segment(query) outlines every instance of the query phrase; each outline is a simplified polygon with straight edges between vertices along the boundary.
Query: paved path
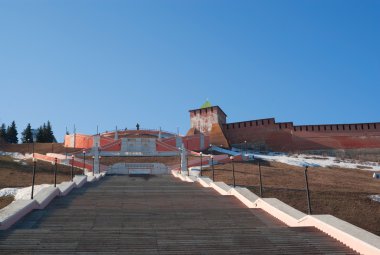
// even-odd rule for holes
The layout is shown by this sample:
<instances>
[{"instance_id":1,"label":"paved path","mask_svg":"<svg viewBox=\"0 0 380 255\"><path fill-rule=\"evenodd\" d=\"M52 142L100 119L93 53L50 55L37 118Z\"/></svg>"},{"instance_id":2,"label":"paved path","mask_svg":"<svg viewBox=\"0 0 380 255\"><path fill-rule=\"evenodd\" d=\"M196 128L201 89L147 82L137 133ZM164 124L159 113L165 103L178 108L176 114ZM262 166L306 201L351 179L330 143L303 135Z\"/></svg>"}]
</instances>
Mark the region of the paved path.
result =
<instances>
[{"instance_id":1,"label":"paved path","mask_svg":"<svg viewBox=\"0 0 380 255\"><path fill-rule=\"evenodd\" d=\"M153 176L149 178L122 176L107 176L99 182L88 184L82 189L76 189L68 196L55 199L46 209L34 211L9 230L0 232L0 254L199 254L350 254L354 252L333 239L311 227L289 228L259 209L249 209L232 196L221 196L211 189L204 188L196 183L185 183L168 176Z\"/></svg>"}]
</instances>

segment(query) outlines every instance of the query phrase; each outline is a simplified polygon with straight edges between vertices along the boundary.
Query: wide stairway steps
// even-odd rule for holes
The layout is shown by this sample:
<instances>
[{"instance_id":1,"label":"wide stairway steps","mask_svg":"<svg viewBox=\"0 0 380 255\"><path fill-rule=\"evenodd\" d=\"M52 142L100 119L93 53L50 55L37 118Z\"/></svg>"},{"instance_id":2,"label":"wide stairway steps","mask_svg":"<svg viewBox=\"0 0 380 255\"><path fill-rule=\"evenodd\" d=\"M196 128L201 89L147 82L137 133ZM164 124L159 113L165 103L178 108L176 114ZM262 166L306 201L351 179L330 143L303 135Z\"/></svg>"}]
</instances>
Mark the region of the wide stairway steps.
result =
<instances>
[{"instance_id":1,"label":"wide stairway steps","mask_svg":"<svg viewBox=\"0 0 380 255\"><path fill-rule=\"evenodd\" d=\"M195 183L186 183L167 175L159 176L107 176L100 182L87 184L84 188L74 190L69 196L56 198L46 209L33 211L9 230L0 232L0 254L356 254L352 250L312 227L290 228L259 209L249 209L232 196L222 196L211 189L204 188Z\"/></svg>"}]
</instances>

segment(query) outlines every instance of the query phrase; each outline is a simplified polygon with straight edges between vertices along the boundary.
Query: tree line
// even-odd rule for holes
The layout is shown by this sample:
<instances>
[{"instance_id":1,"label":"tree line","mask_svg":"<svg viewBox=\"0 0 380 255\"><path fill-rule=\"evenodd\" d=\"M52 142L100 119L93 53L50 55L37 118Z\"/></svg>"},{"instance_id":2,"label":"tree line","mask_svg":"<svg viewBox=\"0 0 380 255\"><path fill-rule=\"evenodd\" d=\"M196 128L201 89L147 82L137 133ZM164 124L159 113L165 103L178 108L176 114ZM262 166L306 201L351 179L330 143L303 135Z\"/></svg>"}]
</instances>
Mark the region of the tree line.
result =
<instances>
[{"instance_id":1,"label":"tree line","mask_svg":"<svg viewBox=\"0 0 380 255\"><path fill-rule=\"evenodd\" d=\"M22 132L21 135L21 143L31 143L35 142L40 143L49 143L56 142L50 121L47 121L47 123L43 123L35 132L33 135L33 130L29 122L26 127ZM18 133L15 121L11 121L13 122L7 126L3 123L0 127L0 141L8 143L12 143L17 144L19 141L18 137Z\"/></svg>"}]
</instances>

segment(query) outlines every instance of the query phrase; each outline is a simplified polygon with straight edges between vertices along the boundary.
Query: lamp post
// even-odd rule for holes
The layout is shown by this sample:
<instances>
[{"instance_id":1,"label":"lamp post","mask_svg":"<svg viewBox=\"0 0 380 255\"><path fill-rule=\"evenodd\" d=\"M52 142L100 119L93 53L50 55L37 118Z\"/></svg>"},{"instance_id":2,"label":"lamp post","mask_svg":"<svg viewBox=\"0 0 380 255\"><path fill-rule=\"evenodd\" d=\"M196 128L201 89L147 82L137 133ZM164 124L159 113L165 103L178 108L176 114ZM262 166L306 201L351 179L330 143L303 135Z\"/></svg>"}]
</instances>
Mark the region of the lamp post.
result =
<instances>
[{"instance_id":1,"label":"lamp post","mask_svg":"<svg viewBox=\"0 0 380 255\"><path fill-rule=\"evenodd\" d=\"M244 144L244 155L248 154L247 153L247 142L245 139Z\"/></svg>"},{"instance_id":2,"label":"lamp post","mask_svg":"<svg viewBox=\"0 0 380 255\"><path fill-rule=\"evenodd\" d=\"M215 180L214 175L214 165L213 161L214 157L212 154L210 158L211 158L212 175L212 180L214 181Z\"/></svg>"},{"instance_id":3,"label":"lamp post","mask_svg":"<svg viewBox=\"0 0 380 255\"><path fill-rule=\"evenodd\" d=\"M54 165L55 163L54 174L54 187L56 187L57 175L57 158L55 158Z\"/></svg>"},{"instance_id":4,"label":"lamp post","mask_svg":"<svg viewBox=\"0 0 380 255\"><path fill-rule=\"evenodd\" d=\"M236 186L235 179L235 175L234 164L234 160L233 162L234 158L233 156L230 156L230 158L232 165L233 180L233 186L235 187Z\"/></svg>"},{"instance_id":5,"label":"lamp post","mask_svg":"<svg viewBox=\"0 0 380 255\"><path fill-rule=\"evenodd\" d=\"M200 176L202 176L202 157L203 153L201 151L200 154L200 160L201 158L200 167Z\"/></svg>"},{"instance_id":6,"label":"lamp post","mask_svg":"<svg viewBox=\"0 0 380 255\"><path fill-rule=\"evenodd\" d=\"M94 177L95 172L94 174L95 170L95 158L96 157L92 156L92 174Z\"/></svg>"},{"instance_id":7,"label":"lamp post","mask_svg":"<svg viewBox=\"0 0 380 255\"><path fill-rule=\"evenodd\" d=\"M85 162L86 158L85 160L86 151L84 150L83 150L83 175L85 175Z\"/></svg>"},{"instance_id":8,"label":"lamp post","mask_svg":"<svg viewBox=\"0 0 380 255\"><path fill-rule=\"evenodd\" d=\"M31 197L32 200L33 198L34 188L35 178L36 164L36 160L33 156L33 169L32 182Z\"/></svg>"},{"instance_id":9,"label":"lamp post","mask_svg":"<svg viewBox=\"0 0 380 255\"><path fill-rule=\"evenodd\" d=\"M28 137L27 141L28 145L28 153L30 153L30 139Z\"/></svg>"},{"instance_id":10,"label":"lamp post","mask_svg":"<svg viewBox=\"0 0 380 255\"><path fill-rule=\"evenodd\" d=\"M74 163L74 155L72 155L71 158L71 180L73 183L73 177Z\"/></svg>"}]
</instances>

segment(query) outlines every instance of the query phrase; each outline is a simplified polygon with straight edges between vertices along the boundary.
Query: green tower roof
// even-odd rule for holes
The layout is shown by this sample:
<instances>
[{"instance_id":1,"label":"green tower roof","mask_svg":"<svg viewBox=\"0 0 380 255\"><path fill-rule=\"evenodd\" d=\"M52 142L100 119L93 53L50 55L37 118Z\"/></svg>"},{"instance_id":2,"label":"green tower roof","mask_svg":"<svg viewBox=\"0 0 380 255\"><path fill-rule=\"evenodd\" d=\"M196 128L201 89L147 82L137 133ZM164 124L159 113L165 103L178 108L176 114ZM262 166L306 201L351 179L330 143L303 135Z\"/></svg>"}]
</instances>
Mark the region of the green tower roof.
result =
<instances>
[{"instance_id":1,"label":"green tower roof","mask_svg":"<svg viewBox=\"0 0 380 255\"><path fill-rule=\"evenodd\" d=\"M207 100L206 101L200 108L202 108L200 109L211 107L212 106L210 102Z\"/></svg>"}]
</instances>

